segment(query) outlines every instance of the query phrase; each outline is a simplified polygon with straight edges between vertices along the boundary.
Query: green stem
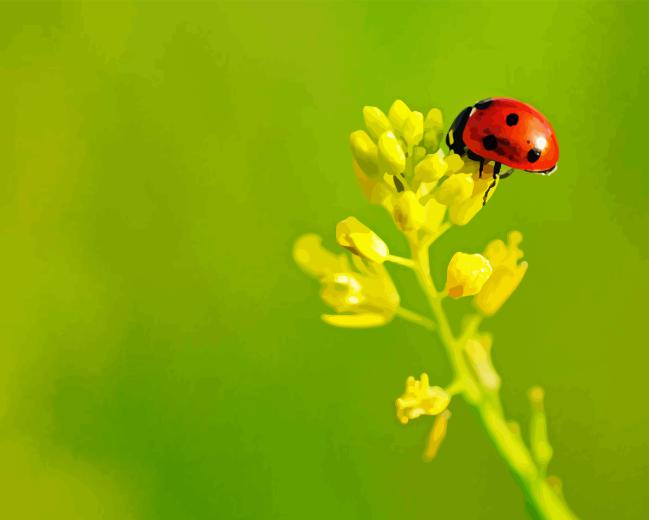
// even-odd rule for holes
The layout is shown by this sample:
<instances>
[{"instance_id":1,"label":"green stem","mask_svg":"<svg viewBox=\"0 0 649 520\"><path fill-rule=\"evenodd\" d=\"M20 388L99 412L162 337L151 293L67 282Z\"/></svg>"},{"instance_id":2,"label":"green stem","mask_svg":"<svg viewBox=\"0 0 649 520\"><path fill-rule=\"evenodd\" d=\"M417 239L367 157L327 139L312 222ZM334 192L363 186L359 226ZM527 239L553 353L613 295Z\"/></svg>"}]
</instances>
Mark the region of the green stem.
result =
<instances>
[{"instance_id":1,"label":"green stem","mask_svg":"<svg viewBox=\"0 0 649 520\"><path fill-rule=\"evenodd\" d=\"M399 307L396 311L396 315L406 320L419 325L429 330L434 330L435 326L433 322L429 319L415 312L405 308Z\"/></svg>"},{"instance_id":2,"label":"green stem","mask_svg":"<svg viewBox=\"0 0 649 520\"><path fill-rule=\"evenodd\" d=\"M530 505L541 520L576 520L577 518L561 498L550 487L535 464L521 437L510 429L502 412L502 406L497 392L489 392L483 389L471 370L464 354L465 343L473 336L479 324L479 317L472 318L458 339L454 335L443 307L440 295L431 277L427 244L422 244L411 237L410 243L415 271L419 282L426 295L437 324L438 334L447 351L454 375L454 380L462 390L462 395L469 404L475 408L490 439L518 481L525 494Z\"/></svg>"}]
</instances>

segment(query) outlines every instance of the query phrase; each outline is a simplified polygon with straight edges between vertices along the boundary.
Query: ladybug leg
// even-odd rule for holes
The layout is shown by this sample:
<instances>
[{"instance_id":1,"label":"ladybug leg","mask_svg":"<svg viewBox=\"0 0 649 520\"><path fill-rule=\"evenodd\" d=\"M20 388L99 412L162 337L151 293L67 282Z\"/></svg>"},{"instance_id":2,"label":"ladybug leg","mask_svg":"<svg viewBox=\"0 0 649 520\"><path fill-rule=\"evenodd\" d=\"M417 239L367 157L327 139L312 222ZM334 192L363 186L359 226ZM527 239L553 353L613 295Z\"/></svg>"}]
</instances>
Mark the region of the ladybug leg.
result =
<instances>
[{"instance_id":1,"label":"ladybug leg","mask_svg":"<svg viewBox=\"0 0 649 520\"><path fill-rule=\"evenodd\" d=\"M479 178L482 178L483 171L485 162L483 158L480 158L479 176Z\"/></svg>"},{"instance_id":2,"label":"ladybug leg","mask_svg":"<svg viewBox=\"0 0 649 520\"><path fill-rule=\"evenodd\" d=\"M504 179L510 176L514 171L514 170L515 169L511 168L499 176L501 178L499 179Z\"/></svg>"},{"instance_id":3,"label":"ladybug leg","mask_svg":"<svg viewBox=\"0 0 649 520\"><path fill-rule=\"evenodd\" d=\"M497 184L500 177L500 171L502 164L495 161L493 171L493 179L491 183L485 192L483 198L483 206L486 205L489 193Z\"/></svg>"}]
</instances>

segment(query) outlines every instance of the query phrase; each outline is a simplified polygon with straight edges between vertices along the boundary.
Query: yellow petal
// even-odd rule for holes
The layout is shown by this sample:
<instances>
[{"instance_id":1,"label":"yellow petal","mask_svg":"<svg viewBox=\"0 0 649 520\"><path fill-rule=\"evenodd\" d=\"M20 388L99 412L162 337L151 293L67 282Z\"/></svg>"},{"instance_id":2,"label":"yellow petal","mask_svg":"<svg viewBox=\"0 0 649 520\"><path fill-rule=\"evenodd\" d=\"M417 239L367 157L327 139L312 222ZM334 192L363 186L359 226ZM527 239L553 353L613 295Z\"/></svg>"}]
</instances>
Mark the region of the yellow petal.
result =
<instances>
[{"instance_id":1,"label":"yellow petal","mask_svg":"<svg viewBox=\"0 0 649 520\"><path fill-rule=\"evenodd\" d=\"M334 272L345 271L349 269L348 259L344 255L334 254L322 246L322 239L318 235L312 234L307 234L302 236L295 242L293 250L293 257L298 266L312 276L320 278Z\"/></svg>"},{"instance_id":2,"label":"yellow petal","mask_svg":"<svg viewBox=\"0 0 649 520\"><path fill-rule=\"evenodd\" d=\"M436 456L443 441L446 435L447 431L448 422L450 418L451 414L449 410L445 410L444 412L436 417L430 432L425 452L424 453L424 460L429 461L433 460Z\"/></svg>"},{"instance_id":3,"label":"yellow petal","mask_svg":"<svg viewBox=\"0 0 649 520\"><path fill-rule=\"evenodd\" d=\"M422 228L430 232L436 232L442 224L447 208L442 204L441 204L434 199L430 199L426 204L425 209L425 216Z\"/></svg>"},{"instance_id":4,"label":"yellow petal","mask_svg":"<svg viewBox=\"0 0 649 520\"><path fill-rule=\"evenodd\" d=\"M464 162L458 154L452 153L445 157L445 161L448 167L449 173L454 173L458 172L463 168Z\"/></svg>"},{"instance_id":5,"label":"yellow petal","mask_svg":"<svg viewBox=\"0 0 649 520\"><path fill-rule=\"evenodd\" d=\"M438 151L443 135L443 119L441 111L437 108L433 108L428 113L424 121L424 127L423 144L433 152Z\"/></svg>"},{"instance_id":6,"label":"yellow petal","mask_svg":"<svg viewBox=\"0 0 649 520\"><path fill-rule=\"evenodd\" d=\"M353 253L374 262L380 263L384 262L389 253L387 245L370 229L359 221L354 217L350 217L338 223L336 230L336 237L339 244L348 249Z\"/></svg>"},{"instance_id":7,"label":"yellow petal","mask_svg":"<svg viewBox=\"0 0 649 520\"><path fill-rule=\"evenodd\" d=\"M496 269L491 277L477 296L474 301L476 307L486 316L490 316L496 313L509 298L520 283L527 270L528 265L527 262L522 262L513 270L508 268L500 267Z\"/></svg>"},{"instance_id":8,"label":"yellow petal","mask_svg":"<svg viewBox=\"0 0 649 520\"><path fill-rule=\"evenodd\" d=\"M366 313L364 314L338 314L334 315L324 314L321 317L324 322L330 325L343 328L370 328L385 325L390 319L384 315L375 313Z\"/></svg>"}]
</instances>

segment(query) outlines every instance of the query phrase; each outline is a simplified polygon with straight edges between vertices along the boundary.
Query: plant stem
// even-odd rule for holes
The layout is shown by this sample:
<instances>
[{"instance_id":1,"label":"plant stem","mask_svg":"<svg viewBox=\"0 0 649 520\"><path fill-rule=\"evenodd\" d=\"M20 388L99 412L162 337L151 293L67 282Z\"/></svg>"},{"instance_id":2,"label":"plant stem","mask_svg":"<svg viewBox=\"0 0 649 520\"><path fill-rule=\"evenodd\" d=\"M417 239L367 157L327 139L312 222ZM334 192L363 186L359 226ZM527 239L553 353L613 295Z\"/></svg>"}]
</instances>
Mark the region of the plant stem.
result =
<instances>
[{"instance_id":1,"label":"plant stem","mask_svg":"<svg viewBox=\"0 0 649 520\"><path fill-rule=\"evenodd\" d=\"M411 236L410 243L415 272L422 288L425 293L436 321L438 334L447 351L454 375L454 381L459 384L463 397L475 409L490 439L516 478L537 517L544 520L576 520L577 518L560 496L555 493L542 475L519 434L511 430L504 416L498 391L483 387L468 365L465 350L466 343L475 333L479 324L479 317L470 320L460 337L455 338L442 304L440 295L431 277L428 250L428 244L421 244Z\"/></svg>"},{"instance_id":2,"label":"plant stem","mask_svg":"<svg viewBox=\"0 0 649 520\"><path fill-rule=\"evenodd\" d=\"M435 324L429 319L415 312L405 308L400 307L396 310L396 314L401 318L419 325L431 331L435 329Z\"/></svg>"}]
</instances>

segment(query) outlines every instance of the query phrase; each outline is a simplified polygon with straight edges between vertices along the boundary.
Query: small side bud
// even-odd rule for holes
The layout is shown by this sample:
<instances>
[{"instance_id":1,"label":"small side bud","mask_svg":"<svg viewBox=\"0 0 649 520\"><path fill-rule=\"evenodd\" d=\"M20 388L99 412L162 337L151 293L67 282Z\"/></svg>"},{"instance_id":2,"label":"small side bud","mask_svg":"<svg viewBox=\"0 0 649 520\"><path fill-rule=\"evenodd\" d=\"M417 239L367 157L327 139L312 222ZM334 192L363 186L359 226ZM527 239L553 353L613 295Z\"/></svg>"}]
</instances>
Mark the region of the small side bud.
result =
<instances>
[{"instance_id":1,"label":"small side bud","mask_svg":"<svg viewBox=\"0 0 649 520\"><path fill-rule=\"evenodd\" d=\"M436 194L436 199L441 203L451 207L459 204L470 198L473 192L474 182L472 176L468 174L458 174L450 177L440 186Z\"/></svg>"},{"instance_id":2,"label":"small side bud","mask_svg":"<svg viewBox=\"0 0 649 520\"><path fill-rule=\"evenodd\" d=\"M441 112L438 108L433 108L428 113L424 121L424 127L423 144L432 151L438 151L443 135L443 117Z\"/></svg>"},{"instance_id":3,"label":"small side bud","mask_svg":"<svg viewBox=\"0 0 649 520\"><path fill-rule=\"evenodd\" d=\"M448 166L445 160L437 154L429 154L416 165L415 170L415 177L423 182L434 182L438 180L447 173Z\"/></svg>"},{"instance_id":4,"label":"small side bud","mask_svg":"<svg viewBox=\"0 0 649 520\"><path fill-rule=\"evenodd\" d=\"M385 242L370 229L354 217L349 217L338 223L336 230L336 239L339 244L349 250L354 254L376 263L383 263L389 254L389 249Z\"/></svg>"},{"instance_id":5,"label":"small side bud","mask_svg":"<svg viewBox=\"0 0 649 520\"><path fill-rule=\"evenodd\" d=\"M396 100L392 105L389 110L388 115L389 120L393 126L397 131L402 132L404 128L406 122L412 113L408 106L401 100Z\"/></svg>"},{"instance_id":6,"label":"small side bud","mask_svg":"<svg viewBox=\"0 0 649 520\"><path fill-rule=\"evenodd\" d=\"M407 144L412 147L418 144L423 139L424 125L424 121L423 114L413 110L405 122L401 133Z\"/></svg>"},{"instance_id":7,"label":"small side bud","mask_svg":"<svg viewBox=\"0 0 649 520\"><path fill-rule=\"evenodd\" d=\"M458 252L453 255L448 267L447 271L446 292L453 298L457 298L477 294L482 288L492 274L492 267L487 258L479 254L469 254Z\"/></svg>"}]
</instances>

